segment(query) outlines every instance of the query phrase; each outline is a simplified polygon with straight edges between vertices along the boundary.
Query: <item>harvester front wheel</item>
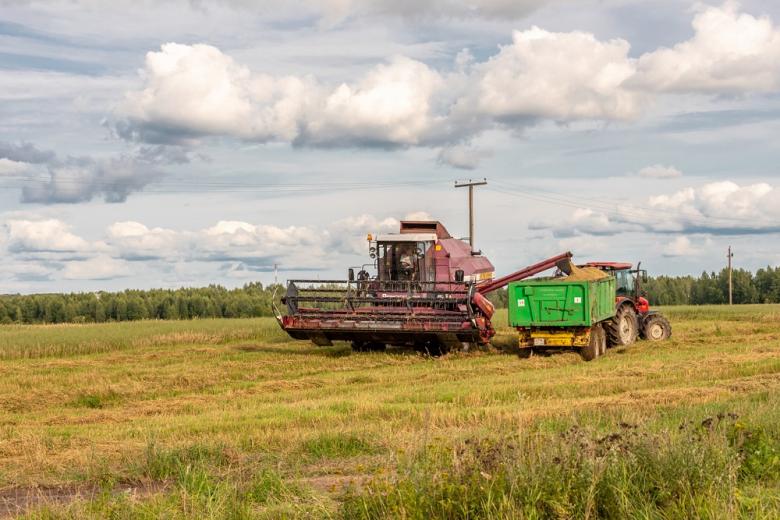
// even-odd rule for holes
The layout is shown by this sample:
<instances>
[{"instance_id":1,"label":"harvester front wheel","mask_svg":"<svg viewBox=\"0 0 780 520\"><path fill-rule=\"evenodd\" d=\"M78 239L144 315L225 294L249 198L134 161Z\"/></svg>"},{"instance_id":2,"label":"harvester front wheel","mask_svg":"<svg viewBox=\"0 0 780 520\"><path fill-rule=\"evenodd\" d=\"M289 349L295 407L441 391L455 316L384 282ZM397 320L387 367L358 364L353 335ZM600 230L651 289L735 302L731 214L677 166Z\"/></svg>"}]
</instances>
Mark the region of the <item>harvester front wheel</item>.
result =
<instances>
[{"instance_id":1,"label":"harvester front wheel","mask_svg":"<svg viewBox=\"0 0 780 520\"><path fill-rule=\"evenodd\" d=\"M642 337L647 340L652 341L662 341L668 339L671 335L671 325L667 318L659 314L652 314L644 320L642 331Z\"/></svg>"},{"instance_id":2,"label":"harvester front wheel","mask_svg":"<svg viewBox=\"0 0 780 520\"><path fill-rule=\"evenodd\" d=\"M629 305L622 305L617 311L615 315L607 326L608 343L610 347L617 346L625 346L633 344L636 340L638 335L638 324L636 311Z\"/></svg>"},{"instance_id":3,"label":"harvester front wheel","mask_svg":"<svg viewBox=\"0 0 780 520\"><path fill-rule=\"evenodd\" d=\"M599 356L606 351L606 334L600 323L592 327L590 335L590 339L588 345L580 349L580 356L586 361L591 361Z\"/></svg>"},{"instance_id":4,"label":"harvester front wheel","mask_svg":"<svg viewBox=\"0 0 780 520\"><path fill-rule=\"evenodd\" d=\"M428 340L415 344L415 349L421 353L433 357L439 357L447 354L450 350L449 346L441 341L434 339Z\"/></svg>"},{"instance_id":5,"label":"harvester front wheel","mask_svg":"<svg viewBox=\"0 0 780 520\"><path fill-rule=\"evenodd\" d=\"M367 344L366 342L360 341L352 341L351 346L352 350L356 352L364 352L368 351Z\"/></svg>"}]
</instances>

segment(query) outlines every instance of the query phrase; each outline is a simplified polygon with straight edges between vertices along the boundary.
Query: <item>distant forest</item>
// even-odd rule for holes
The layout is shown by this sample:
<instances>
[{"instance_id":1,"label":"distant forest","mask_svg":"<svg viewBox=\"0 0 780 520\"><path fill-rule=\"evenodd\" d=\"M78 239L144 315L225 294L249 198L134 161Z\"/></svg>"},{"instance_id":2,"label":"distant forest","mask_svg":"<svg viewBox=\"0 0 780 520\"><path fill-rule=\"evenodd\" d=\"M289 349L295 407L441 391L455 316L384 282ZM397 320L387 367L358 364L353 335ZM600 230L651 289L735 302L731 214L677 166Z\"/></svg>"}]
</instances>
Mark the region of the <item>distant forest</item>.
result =
<instances>
[{"instance_id":1,"label":"distant forest","mask_svg":"<svg viewBox=\"0 0 780 520\"><path fill-rule=\"evenodd\" d=\"M103 292L95 293L14 295L0 295L0 323L74 323L139 320L146 319L184 320L199 318L236 318L272 316L271 303L275 286L264 287L261 283L249 283L240 288L230 289L214 285L203 288L185 288L173 290L130 290L114 293ZM699 277L687 276L680 277L658 276L643 284L643 291L652 305L709 304L728 303L728 275L725 269L718 273L702 273ZM762 303L780 303L780 268L767 267L754 273L740 269L733 271L733 298L735 304ZM506 307L506 289L491 294L491 300L499 307ZM277 286L277 299L284 291L282 287Z\"/></svg>"}]
</instances>

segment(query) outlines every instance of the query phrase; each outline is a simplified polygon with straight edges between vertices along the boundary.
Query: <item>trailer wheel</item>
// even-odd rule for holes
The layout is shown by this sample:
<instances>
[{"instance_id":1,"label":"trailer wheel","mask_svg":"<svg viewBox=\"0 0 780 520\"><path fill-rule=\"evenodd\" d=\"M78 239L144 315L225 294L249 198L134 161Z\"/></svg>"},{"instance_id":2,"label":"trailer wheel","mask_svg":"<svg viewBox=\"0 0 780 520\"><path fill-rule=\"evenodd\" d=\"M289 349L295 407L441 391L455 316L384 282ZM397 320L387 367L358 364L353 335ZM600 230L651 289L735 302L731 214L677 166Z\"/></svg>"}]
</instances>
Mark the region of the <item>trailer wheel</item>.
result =
<instances>
[{"instance_id":1,"label":"trailer wheel","mask_svg":"<svg viewBox=\"0 0 780 520\"><path fill-rule=\"evenodd\" d=\"M527 359L531 357L534 353L532 348L528 347L526 348L519 348L518 351L518 357L522 359Z\"/></svg>"},{"instance_id":2,"label":"trailer wheel","mask_svg":"<svg viewBox=\"0 0 780 520\"><path fill-rule=\"evenodd\" d=\"M607 324L607 333L609 346L627 346L632 344L636 341L638 334L638 325L636 311L629 305L622 305L617 311L614 317Z\"/></svg>"},{"instance_id":3,"label":"trailer wheel","mask_svg":"<svg viewBox=\"0 0 780 520\"><path fill-rule=\"evenodd\" d=\"M671 335L671 325L667 318L660 314L652 314L644 320L642 331L642 337L649 341L662 341L668 339Z\"/></svg>"},{"instance_id":4,"label":"trailer wheel","mask_svg":"<svg viewBox=\"0 0 780 520\"><path fill-rule=\"evenodd\" d=\"M601 325L598 324L593 326L591 330L589 343L587 346L580 348L580 356L586 361L591 361L597 358L603 352L606 350L606 335Z\"/></svg>"}]
</instances>

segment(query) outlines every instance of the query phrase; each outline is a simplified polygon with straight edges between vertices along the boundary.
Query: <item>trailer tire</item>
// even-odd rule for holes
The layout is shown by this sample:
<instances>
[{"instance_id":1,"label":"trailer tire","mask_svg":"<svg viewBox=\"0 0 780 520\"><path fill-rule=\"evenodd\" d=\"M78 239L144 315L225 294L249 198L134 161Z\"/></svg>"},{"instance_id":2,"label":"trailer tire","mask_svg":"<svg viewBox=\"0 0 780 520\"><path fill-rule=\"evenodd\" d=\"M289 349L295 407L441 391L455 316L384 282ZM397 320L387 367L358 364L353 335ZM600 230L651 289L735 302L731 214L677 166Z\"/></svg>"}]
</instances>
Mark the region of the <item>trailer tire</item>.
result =
<instances>
[{"instance_id":1,"label":"trailer tire","mask_svg":"<svg viewBox=\"0 0 780 520\"><path fill-rule=\"evenodd\" d=\"M662 341L668 339L671 335L672 332L670 323L666 317L660 314L651 314L644 320L642 330L642 337L649 341Z\"/></svg>"},{"instance_id":2,"label":"trailer tire","mask_svg":"<svg viewBox=\"0 0 780 520\"><path fill-rule=\"evenodd\" d=\"M600 354L606 350L606 335L601 325L597 324L592 327L590 335L590 339L588 345L584 347L581 347L580 352L581 357L586 361L591 361L602 355Z\"/></svg>"},{"instance_id":3,"label":"trailer tire","mask_svg":"<svg viewBox=\"0 0 780 520\"><path fill-rule=\"evenodd\" d=\"M528 359L532 357L534 353L532 348L519 348L518 353L518 357L522 359Z\"/></svg>"},{"instance_id":4,"label":"trailer tire","mask_svg":"<svg viewBox=\"0 0 780 520\"><path fill-rule=\"evenodd\" d=\"M621 346L627 346L633 344L636 340L638 336L638 324L636 312L632 306L625 304L618 308L615 315L607 324L608 347Z\"/></svg>"}]
</instances>

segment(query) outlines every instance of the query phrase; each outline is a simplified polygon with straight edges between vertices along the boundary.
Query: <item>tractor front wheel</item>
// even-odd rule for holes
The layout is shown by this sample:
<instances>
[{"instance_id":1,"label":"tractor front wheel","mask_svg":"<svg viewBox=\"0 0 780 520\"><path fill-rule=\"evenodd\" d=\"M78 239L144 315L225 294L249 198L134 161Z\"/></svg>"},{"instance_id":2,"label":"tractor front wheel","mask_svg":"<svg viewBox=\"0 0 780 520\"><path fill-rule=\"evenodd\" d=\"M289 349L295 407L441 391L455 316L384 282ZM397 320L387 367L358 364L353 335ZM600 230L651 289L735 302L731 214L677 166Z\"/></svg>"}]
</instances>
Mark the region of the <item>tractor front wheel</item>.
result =
<instances>
[{"instance_id":1,"label":"tractor front wheel","mask_svg":"<svg viewBox=\"0 0 780 520\"><path fill-rule=\"evenodd\" d=\"M580 356L586 361L591 361L599 356L606 351L606 335L601 325L597 324L592 327L590 334L590 339L588 345L580 349Z\"/></svg>"},{"instance_id":2,"label":"tractor front wheel","mask_svg":"<svg viewBox=\"0 0 780 520\"><path fill-rule=\"evenodd\" d=\"M671 335L671 325L667 318L659 314L652 314L644 320L642 331L642 337L647 340L652 341L662 341L668 339Z\"/></svg>"},{"instance_id":3,"label":"tractor front wheel","mask_svg":"<svg viewBox=\"0 0 780 520\"><path fill-rule=\"evenodd\" d=\"M636 341L638 334L638 324L636 311L629 305L622 305L617 311L615 315L607 325L608 341L610 347L617 346L627 346L632 344Z\"/></svg>"}]
</instances>

